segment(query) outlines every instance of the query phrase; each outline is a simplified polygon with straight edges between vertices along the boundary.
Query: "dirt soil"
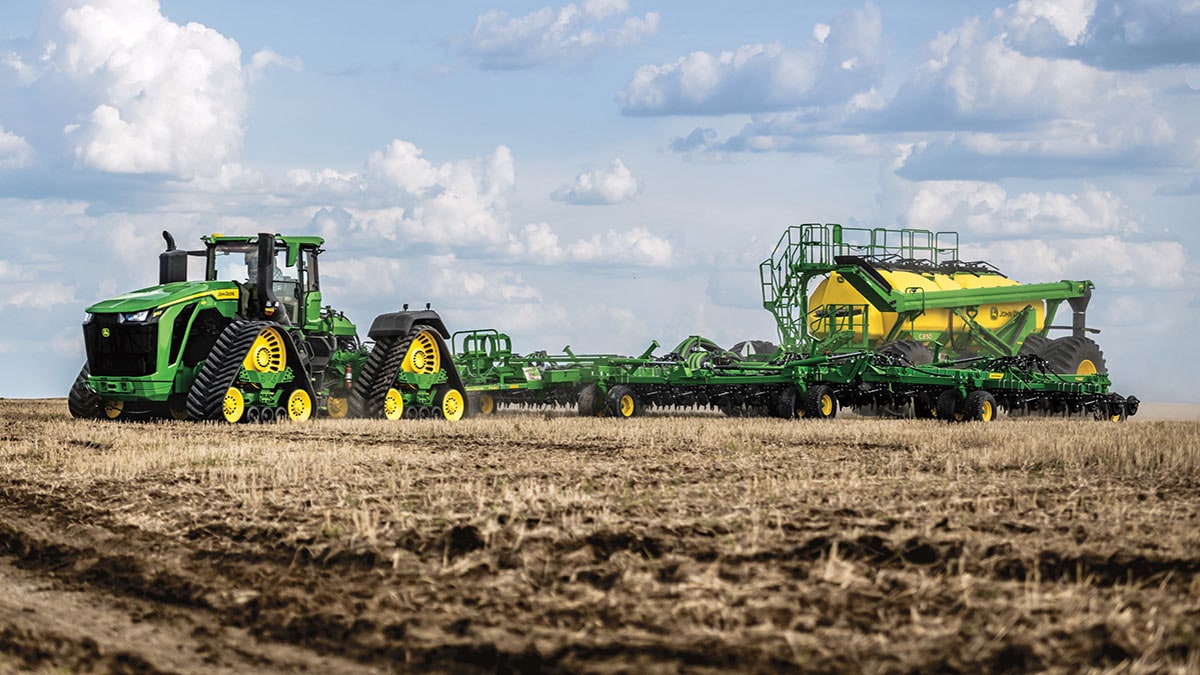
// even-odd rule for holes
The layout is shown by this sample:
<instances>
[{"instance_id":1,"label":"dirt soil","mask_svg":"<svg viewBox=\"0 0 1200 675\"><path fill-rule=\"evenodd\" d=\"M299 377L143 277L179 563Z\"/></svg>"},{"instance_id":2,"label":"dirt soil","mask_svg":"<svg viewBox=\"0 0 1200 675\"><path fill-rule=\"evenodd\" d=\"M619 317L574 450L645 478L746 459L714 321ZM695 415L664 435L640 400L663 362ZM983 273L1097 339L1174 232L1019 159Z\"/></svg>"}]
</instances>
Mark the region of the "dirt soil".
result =
<instances>
[{"instance_id":1,"label":"dirt soil","mask_svg":"<svg viewBox=\"0 0 1200 675\"><path fill-rule=\"evenodd\" d=\"M665 416L626 421L509 413L461 422L317 420L303 426L85 422L68 419L64 401L0 401L0 672L646 672L1078 672L1197 672L1200 668L1200 424L1193 422L1106 423L1007 419L988 425L886 420L789 421Z\"/></svg>"}]
</instances>

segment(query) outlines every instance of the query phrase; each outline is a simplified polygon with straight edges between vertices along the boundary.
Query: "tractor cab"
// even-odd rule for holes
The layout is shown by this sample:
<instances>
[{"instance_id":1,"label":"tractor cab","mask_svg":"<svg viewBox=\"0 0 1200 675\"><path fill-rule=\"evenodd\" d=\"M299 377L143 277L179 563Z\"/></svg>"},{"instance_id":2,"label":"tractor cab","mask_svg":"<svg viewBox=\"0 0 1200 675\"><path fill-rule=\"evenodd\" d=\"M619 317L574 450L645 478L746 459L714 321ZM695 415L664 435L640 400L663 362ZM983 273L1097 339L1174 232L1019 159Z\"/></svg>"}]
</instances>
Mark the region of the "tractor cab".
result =
<instances>
[{"instance_id":1,"label":"tractor cab","mask_svg":"<svg viewBox=\"0 0 1200 675\"><path fill-rule=\"evenodd\" d=\"M317 261L323 239L306 235L298 237L261 234L256 237L231 237L215 234L203 238L206 245L206 281L232 281L238 285L243 299L242 315L271 320L282 324L310 329L320 322L321 299Z\"/></svg>"}]
</instances>

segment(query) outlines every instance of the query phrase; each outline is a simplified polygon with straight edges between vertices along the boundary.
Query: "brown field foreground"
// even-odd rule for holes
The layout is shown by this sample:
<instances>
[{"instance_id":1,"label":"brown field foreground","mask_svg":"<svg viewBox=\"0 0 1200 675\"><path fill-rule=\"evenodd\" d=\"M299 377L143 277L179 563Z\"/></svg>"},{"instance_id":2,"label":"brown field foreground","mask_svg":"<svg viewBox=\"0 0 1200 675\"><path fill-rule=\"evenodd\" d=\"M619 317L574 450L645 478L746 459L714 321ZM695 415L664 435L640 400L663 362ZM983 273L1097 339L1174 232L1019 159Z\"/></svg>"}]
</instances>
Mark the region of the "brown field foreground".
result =
<instances>
[{"instance_id":1,"label":"brown field foreground","mask_svg":"<svg viewBox=\"0 0 1200 675\"><path fill-rule=\"evenodd\" d=\"M509 413L461 422L320 420L304 425L219 426L190 423L101 423L70 420L63 401L0 401L0 670L192 672L580 671L1125 672L1200 671L1200 422L1004 419L988 425L860 419L785 422L701 415L615 420Z\"/></svg>"}]
</instances>

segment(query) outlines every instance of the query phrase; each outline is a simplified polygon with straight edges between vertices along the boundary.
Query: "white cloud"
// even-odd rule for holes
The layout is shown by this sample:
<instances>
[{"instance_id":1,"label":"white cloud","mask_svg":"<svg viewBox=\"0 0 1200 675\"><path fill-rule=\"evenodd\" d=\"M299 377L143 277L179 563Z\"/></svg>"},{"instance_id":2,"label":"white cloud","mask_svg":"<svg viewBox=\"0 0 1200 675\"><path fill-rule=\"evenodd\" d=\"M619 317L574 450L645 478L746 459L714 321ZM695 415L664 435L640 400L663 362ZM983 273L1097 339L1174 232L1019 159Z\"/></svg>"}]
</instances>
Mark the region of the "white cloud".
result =
<instances>
[{"instance_id":1,"label":"white cloud","mask_svg":"<svg viewBox=\"0 0 1200 675\"><path fill-rule=\"evenodd\" d=\"M671 264L673 251L670 242L652 234L644 228L635 228L624 232L617 232L611 229L602 234L597 234L587 239L575 242L566 249L567 255L572 261L585 262L599 262L608 264L623 265L636 264L663 267Z\"/></svg>"},{"instance_id":2,"label":"white cloud","mask_svg":"<svg viewBox=\"0 0 1200 675\"><path fill-rule=\"evenodd\" d=\"M630 266L669 267L676 263L673 246L668 240L653 234L644 228L635 228L621 233L611 229L562 246L557 235L547 223L527 224L519 235L512 235L507 250L513 257L541 264L568 263L588 263L606 266L626 267Z\"/></svg>"},{"instance_id":3,"label":"white cloud","mask_svg":"<svg viewBox=\"0 0 1200 675\"><path fill-rule=\"evenodd\" d=\"M1135 241L1108 235L1100 237L1049 239L1040 238L991 242L985 246L971 245L962 248L963 258L987 260L1012 277L1028 284L1063 279L1091 279L1102 289L1182 289L1188 287L1188 279L1195 277L1195 271L1181 243L1176 241ZM1169 306L1163 306L1163 311L1169 311Z\"/></svg>"},{"instance_id":4,"label":"white cloud","mask_svg":"<svg viewBox=\"0 0 1200 675\"><path fill-rule=\"evenodd\" d=\"M247 104L238 43L196 22L181 26L163 16L156 0L95 0L67 7L60 16L55 32L44 39L57 44L51 60L52 67L95 98L96 105L68 135L80 165L105 171L128 173L169 173L184 177L214 171L240 153L243 137L242 122Z\"/></svg>"},{"instance_id":5,"label":"white cloud","mask_svg":"<svg viewBox=\"0 0 1200 675\"><path fill-rule=\"evenodd\" d=\"M47 283L17 283L6 288L5 295L0 306L35 309L48 309L60 305L77 302L75 295L75 288L60 282L51 282Z\"/></svg>"},{"instance_id":6,"label":"white cloud","mask_svg":"<svg viewBox=\"0 0 1200 675\"><path fill-rule=\"evenodd\" d=\"M32 162L34 155L33 147L23 138L7 131L0 125L0 169L19 168L27 165Z\"/></svg>"},{"instance_id":7,"label":"white cloud","mask_svg":"<svg viewBox=\"0 0 1200 675\"><path fill-rule=\"evenodd\" d=\"M623 114L634 115L720 114L767 111L844 101L858 92L873 87L882 77L882 24L878 8L868 3L864 8L837 17L830 26L819 24L814 28L812 38L800 47L790 47L777 43L744 45L733 50L714 53L698 50L669 64L640 66L626 87L617 93L616 100Z\"/></svg>"},{"instance_id":8,"label":"white cloud","mask_svg":"<svg viewBox=\"0 0 1200 675\"><path fill-rule=\"evenodd\" d=\"M292 170L286 176L286 193L309 204L331 200L342 206L318 209L312 218L312 226L329 239L351 233L357 242L369 242L392 250L397 254L426 244L448 250L470 250L489 259L528 262L545 265L571 262L609 265L664 267L674 264L671 243L641 227L622 232L610 230L563 245L551 225L536 222L514 229L509 205L516 180L516 167L511 151L503 145L483 158L436 163L425 158L423 149L408 141L395 140L383 149L370 154L364 173ZM583 173L569 199L616 202L636 195L637 183L622 162L614 160L611 172Z\"/></svg>"},{"instance_id":9,"label":"white cloud","mask_svg":"<svg viewBox=\"0 0 1200 675\"><path fill-rule=\"evenodd\" d=\"M1006 26L1008 40L1024 52L1078 60L1114 70L1140 70L1162 66L1200 62L1200 51L1195 47L1200 38L1200 2L1174 0L1022 0L996 13Z\"/></svg>"},{"instance_id":10,"label":"white cloud","mask_svg":"<svg viewBox=\"0 0 1200 675\"><path fill-rule=\"evenodd\" d=\"M970 240L1010 238L1035 235L1046 236L1064 235L1133 234L1141 229L1125 202L1113 193L1087 185L1081 193L1067 194L1050 192L1010 195L997 183L970 181L928 181L922 183L903 217L909 227L933 230L955 230L970 234Z\"/></svg>"},{"instance_id":11,"label":"white cloud","mask_svg":"<svg viewBox=\"0 0 1200 675\"><path fill-rule=\"evenodd\" d=\"M556 9L548 6L519 17L510 17L506 12L495 10L480 15L472 32L461 38L459 48L468 58L484 69L515 69L532 67L559 60L580 58L607 49L619 48L637 44L656 33L659 25L659 14L651 12L641 17L629 17L619 24L612 24L611 18L629 12L628 2L624 0L588 0L581 5L570 4Z\"/></svg>"},{"instance_id":12,"label":"white cloud","mask_svg":"<svg viewBox=\"0 0 1200 675\"><path fill-rule=\"evenodd\" d=\"M270 49L264 49L255 53L246 69L246 73L251 80L260 79L266 69L273 66L280 67L296 72L303 71L303 63L299 58L283 56Z\"/></svg>"},{"instance_id":13,"label":"white cloud","mask_svg":"<svg viewBox=\"0 0 1200 675\"><path fill-rule=\"evenodd\" d=\"M551 194L551 198L566 203L582 205L608 205L632 201L640 191L641 185L621 160L617 158L612 161L608 170L597 168L586 170L577 175L571 184L559 188Z\"/></svg>"},{"instance_id":14,"label":"white cloud","mask_svg":"<svg viewBox=\"0 0 1200 675\"><path fill-rule=\"evenodd\" d=\"M1177 241L1148 241L1127 204L1116 194L1087 185L1080 193L1023 193L1011 196L997 184L971 181L933 181L921 183L904 216L906 226L936 231L953 230L964 234L959 256L964 260L986 260L1013 278L1028 283L1066 279L1091 279L1104 288L1182 288L1195 272L1182 244Z\"/></svg>"}]
</instances>

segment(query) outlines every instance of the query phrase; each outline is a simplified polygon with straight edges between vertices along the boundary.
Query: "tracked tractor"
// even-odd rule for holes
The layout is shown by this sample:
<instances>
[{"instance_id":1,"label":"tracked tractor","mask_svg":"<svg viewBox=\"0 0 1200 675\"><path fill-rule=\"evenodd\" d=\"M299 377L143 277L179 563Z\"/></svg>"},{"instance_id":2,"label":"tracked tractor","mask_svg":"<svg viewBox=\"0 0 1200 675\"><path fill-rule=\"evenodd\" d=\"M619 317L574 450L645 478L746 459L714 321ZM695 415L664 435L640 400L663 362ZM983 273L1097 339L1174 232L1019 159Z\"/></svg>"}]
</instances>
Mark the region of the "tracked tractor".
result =
<instances>
[{"instance_id":1,"label":"tracked tractor","mask_svg":"<svg viewBox=\"0 0 1200 675\"><path fill-rule=\"evenodd\" d=\"M173 237L165 231L166 250L160 255L160 284L88 306L83 328L87 359L68 395L68 407L74 417L108 419L165 417L235 423L280 420L305 421L317 412L336 418L350 415L393 419L420 417L460 419L465 411L464 388L444 343L448 333L439 315L431 309L385 313L376 317L367 335L374 347L359 341L354 323L322 301L318 262L324 242L320 237L261 233L256 236L205 235L203 250L177 250ZM204 261L204 280L188 280L188 262L192 257Z\"/></svg>"}]
</instances>

